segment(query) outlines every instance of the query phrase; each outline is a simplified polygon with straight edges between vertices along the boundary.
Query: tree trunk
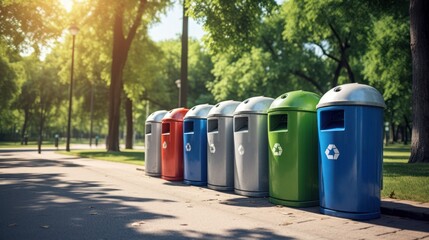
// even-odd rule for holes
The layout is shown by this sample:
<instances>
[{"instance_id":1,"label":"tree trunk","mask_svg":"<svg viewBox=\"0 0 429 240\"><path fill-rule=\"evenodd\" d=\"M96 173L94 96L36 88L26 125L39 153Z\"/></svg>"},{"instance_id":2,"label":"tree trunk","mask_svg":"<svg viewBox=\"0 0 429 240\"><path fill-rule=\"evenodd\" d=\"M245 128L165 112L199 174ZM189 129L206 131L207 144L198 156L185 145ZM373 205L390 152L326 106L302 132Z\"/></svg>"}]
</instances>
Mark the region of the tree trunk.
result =
<instances>
[{"instance_id":1,"label":"tree trunk","mask_svg":"<svg viewBox=\"0 0 429 240\"><path fill-rule=\"evenodd\" d=\"M137 29L140 25L147 0L140 0L138 9L133 23L128 32L128 37L124 37L123 21L125 9L124 3L119 1L116 10L114 19L112 59L111 78L109 96L109 129L107 143L107 151L119 152L119 131L120 117L121 95L123 88L123 70L125 66L131 44L135 36Z\"/></svg>"},{"instance_id":2,"label":"tree trunk","mask_svg":"<svg viewBox=\"0 0 429 240\"><path fill-rule=\"evenodd\" d=\"M412 101L413 111L413 123L411 145L411 155L408 163L429 163L429 126L428 122L429 118L429 37L429 23L428 19L429 5L429 1L425 0L410 0L410 28L412 61L413 71Z\"/></svg>"},{"instance_id":3,"label":"tree trunk","mask_svg":"<svg viewBox=\"0 0 429 240\"><path fill-rule=\"evenodd\" d=\"M42 138L44 124L45 116L44 112L45 112L44 108L42 107L40 111L40 115L39 128L38 147L38 153L41 154L41 150L42 142L43 136Z\"/></svg>"},{"instance_id":4,"label":"tree trunk","mask_svg":"<svg viewBox=\"0 0 429 240\"><path fill-rule=\"evenodd\" d=\"M181 63L181 74L180 81L181 79L180 88L180 94L179 107L186 107L187 105L187 100L188 78L188 17L186 12L187 10L186 4L186 0L184 0L183 3L183 11L182 30Z\"/></svg>"},{"instance_id":5,"label":"tree trunk","mask_svg":"<svg viewBox=\"0 0 429 240\"><path fill-rule=\"evenodd\" d=\"M21 145L24 145L25 139L25 137L27 129L29 114L29 110L27 107L24 111L24 121L21 133Z\"/></svg>"},{"instance_id":6,"label":"tree trunk","mask_svg":"<svg viewBox=\"0 0 429 240\"><path fill-rule=\"evenodd\" d=\"M126 97L125 101L125 105L126 125L126 129L125 148L128 149L133 149L133 119L132 115L133 111L132 106L132 101L130 98Z\"/></svg>"}]
</instances>

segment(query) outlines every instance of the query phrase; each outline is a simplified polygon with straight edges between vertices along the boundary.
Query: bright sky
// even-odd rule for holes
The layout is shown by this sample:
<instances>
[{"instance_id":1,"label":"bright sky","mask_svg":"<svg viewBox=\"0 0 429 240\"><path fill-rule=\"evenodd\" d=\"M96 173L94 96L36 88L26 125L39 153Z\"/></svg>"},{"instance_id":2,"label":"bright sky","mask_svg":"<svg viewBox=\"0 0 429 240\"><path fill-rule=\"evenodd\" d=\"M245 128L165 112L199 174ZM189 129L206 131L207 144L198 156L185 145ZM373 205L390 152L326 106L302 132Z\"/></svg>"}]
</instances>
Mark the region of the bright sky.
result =
<instances>
[{"instance_id":1,"label":"bright sky","mask_svg":"<svg viewBox=\"0 0 429 240\"><path fill-rule=\"evenodd\" d=\"M165 15L161 17L161 22L153 25L149 29L149 34L154 41L157 41L169 39L176 38L181 35L182 31L182 20L183 8L180 1L176 0L174 6L167 11ZM202 26L198 24L190 18L188 18L188 32L189 36L199 39L204 35L204 31L202 30Z\"/></svg>"},{"instance_id":2,"label":"bright sky","mask_svg":"<svg viewBox=\"0 0 429 240\"><path fill-rule=\"evenodd\" d=\"M149 29L149 34L154 41L159 41L169 39L176 38L181 35L182 31L182 15L183 9L181 4L179 0L176 0L174 6L168 9L167 13L161 17L161 22L152 25ZM194 38L201 39L204 33L201 26L194 21L189 17L188 26L188 32L189 36ZM66 10L70 12L73 6L73 0L59 0Z\"/></svg>"}]
</instances>

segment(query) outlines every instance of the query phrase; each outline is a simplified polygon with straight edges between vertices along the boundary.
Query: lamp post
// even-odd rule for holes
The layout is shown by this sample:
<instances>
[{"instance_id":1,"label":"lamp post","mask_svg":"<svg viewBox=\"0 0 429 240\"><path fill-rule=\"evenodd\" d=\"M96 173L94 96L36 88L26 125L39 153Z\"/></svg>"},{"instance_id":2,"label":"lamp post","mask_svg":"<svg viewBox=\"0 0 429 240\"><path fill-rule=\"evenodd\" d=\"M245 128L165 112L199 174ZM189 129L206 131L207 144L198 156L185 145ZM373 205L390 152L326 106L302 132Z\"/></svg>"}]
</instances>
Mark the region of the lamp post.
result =
<instances>
[{"instance_id":1,"label":"lamp post","mask_svg":"<svg viewBox=\"0 0 429 240\"><path fill-rule=\"evenodd\" d=\"M75 37L79 31L79 28L75 25L74 24L69 27L69 31L72 36L72 57L71 70L71 74L69 92L69 102L68 117L67 134L66 147L66 151L70 152L70 140L71 120L72 101L73 85L73 79L74 59L74 55L75 41Z\"/></svg>"},{"instance_id":2,"label":"lamp post","mask_svg":"<svg viewBox=\"0 0 429 240\"><path fill-rule=\"evenodd\" d=\"M176 84L179 90L178 107L181 107L182 106L181 101L181 80L179 79L175 81Z\"/></svg>"}]
</instances>

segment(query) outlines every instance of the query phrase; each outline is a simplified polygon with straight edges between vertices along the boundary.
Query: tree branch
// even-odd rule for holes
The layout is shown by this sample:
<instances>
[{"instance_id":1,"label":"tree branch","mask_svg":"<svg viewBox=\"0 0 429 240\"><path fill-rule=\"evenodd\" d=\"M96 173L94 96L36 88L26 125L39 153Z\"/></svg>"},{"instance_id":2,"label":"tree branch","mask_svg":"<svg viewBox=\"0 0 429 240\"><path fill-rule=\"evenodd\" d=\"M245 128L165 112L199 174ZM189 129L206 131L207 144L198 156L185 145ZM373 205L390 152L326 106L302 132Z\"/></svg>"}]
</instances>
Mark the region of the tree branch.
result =
<instances>
[{"instance_id":1,"label":"tree branch","mask_svg":"<svg viewBox=\"0 0 429 240\"><path fill-rule=\"evenodd\" d=\"M312 43L318 46L322 51L324 55L328 57L337 62L341 62L339 61L341 60L336 57L328 53L327 52L322 45L317 43Z\"/></svg>"},{"instance_id":2,"label":"tree branch","mask_svg":"<svg viewBox=\"0 0 429 240\"><path fill-rule=\"evenodd\" d=\"M126 44L129 49L129 47L137 31L137 29L140 25L142 20L142 16L144 12L146 4L147 4L147 0L140 0L139 9L138 7L137 13L132 26L131 27L128 33L128 35L126 39Z\"/></svg>"},{"instance_id":3,"label":"tree branch","mask_svg":"<svg viewBox=\"0 0 429 240\"><path fill-rule=\"evenodd\" d=\"M344 56L343 65L346 69L350 80L350 82L354 83L355 82L354 75L354 74L349 64L347 58L346 60L346 56Z\"/></svg>"},{"instance_id":4,"label":"tree branch","mask_svg":"<svg viewBox=\"0 0 429 240\"><path fill-rule=\"evenodd\" d=\"M336 38L341 49L343 49L344 45L343 47L343 44L342 40L338 33L335 29L332 23L330 21L328 24L331 30Z\"/></svg>"},{"instance_id":5,"label":"tree branch","mask_svg":"<svg viewBox=\"0 0 429 240\"><path fill-rule=\"evenodd\" d=\"M342 65L342 64L343 63L339 62L334 74L333 83L332 81L333 85L332 87L334 87L338 85L338 79L341 71Z\"/></svg>"},{"instance_id":6,"label":"tree branch","mask_svg":"<svg viewBox=\"0 0 429 240\"><path fill-rule=\"evenodd\" d=\"M324 93L323 89L322 88L319 83L312 78L306 75L302 72L298 70L294 70L293 72L292 70L292 74L301 78L307 81L313 85L320 93Z\"/></svg>"}]
</instances>

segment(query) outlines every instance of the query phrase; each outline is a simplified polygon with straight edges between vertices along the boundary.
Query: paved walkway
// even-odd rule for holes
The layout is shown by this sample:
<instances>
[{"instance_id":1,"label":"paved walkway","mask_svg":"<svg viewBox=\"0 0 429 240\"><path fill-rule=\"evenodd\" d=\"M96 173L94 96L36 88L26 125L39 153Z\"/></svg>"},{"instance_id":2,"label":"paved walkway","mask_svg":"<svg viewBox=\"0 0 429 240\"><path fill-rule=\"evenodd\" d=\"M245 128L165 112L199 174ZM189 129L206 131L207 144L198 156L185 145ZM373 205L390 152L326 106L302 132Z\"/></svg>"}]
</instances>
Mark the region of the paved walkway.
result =
<instances>
[{"instance_id":1,"label":"paved walkway","mask_svg":"<svg viewBox=\"0 0 429 240\"><path fill-rule=\"evenodd\" d=\"M237 239L429 239L429 221L416 220L382 214L380 219L368 221L355 221L318 214L318 208L297 209L272 205L266 199L249 198L199 187L195 187L146 176L133 165L122 164L65 156L46 151L39 155L33 150L10 151L0 150L0 239L144 239L148 238L171 239L201 238L206 239L232 238ZM394 201L392 204L405 206L410 204ZM421 205L417 209L426 210L426 205Z\"/></svg>"}]
</instances>

